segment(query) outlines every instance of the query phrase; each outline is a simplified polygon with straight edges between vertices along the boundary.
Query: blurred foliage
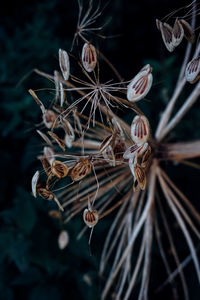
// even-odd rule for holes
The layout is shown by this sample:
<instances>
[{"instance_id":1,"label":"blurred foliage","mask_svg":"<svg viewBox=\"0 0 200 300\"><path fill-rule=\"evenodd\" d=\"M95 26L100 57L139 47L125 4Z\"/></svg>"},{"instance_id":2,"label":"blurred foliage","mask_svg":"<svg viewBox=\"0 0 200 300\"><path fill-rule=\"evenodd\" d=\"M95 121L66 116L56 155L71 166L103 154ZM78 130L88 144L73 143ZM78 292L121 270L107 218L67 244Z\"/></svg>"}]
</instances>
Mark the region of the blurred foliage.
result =
<instances>
[{"instance_id":1,"label":"blurred foliage","mask_svg":"<svg viewBox=\"0 0 200 300\"><path fill-rule=\"evenodd\" d=\"M92 257L88 247L88 234L77 242L76 237L82 228L83 222L79 216L65 226L48 215L48 210L57 207L52 203L48 203L39 198L35 199L30 195L30 183L32 175L39 166L36 157L42 149L40 139L36 136L34 123L41 122L39 109L27 92L29 88L36 89L49 87L49 82L33 73L33 68L38 68L47 72L51 72L58 67L57 52L59 48L70 49L77 18L78 8L76 1L47 0L45 1L18 1L16 6L4 3L1 13L0 40L1 44L0 53L1 57L0 68L1 99L0 104L0 125L1 145L0 149L1 165L1 175L0 186L1 190L0 235L0 300L22 299L35 300L83 299L92 300L99 299L100 290L102 285L98 278L98 264L103 243L107 231L112 221L113 214L95 227L91 249ZM155 22L155 17L168 13L169 2L175 6L174 1L163 1L162 6L160 1L133 1L111 0L106 9L104 22L108 24L107 34L122 35L116 38L99 41L99 45L103 46L103 50L119 69L123 77L129 79L140 69L142 64L148 62L154 67L154 87L148 96L149 100L139 105L152 120L153 129L172 92L177 74L178 67L176 55L169 56L161 44L161 40L153 23L152 30L148 32L151 22ZM194 123L196 128L200 128L200 115L199 104L195 108L177 129L173 138L187 139L200 137L199 130L194 130ZM179 170L173 171L173 175L183 187L187 195L194 197L197 190L190 191L191 183L198 185L198 178L192 171L182 167L181 177ZM70 242L65 250L59 250L57 242L58 235L62 229L68 230ZM162 266L154 264L157 272L162 272ZM154 12L149 14L153 6ZM198 286L194 284L194 292ZM164 280L166 275L161 273ZM187 255L185 250L183 256Z\"/></svg>"}]
</instances>

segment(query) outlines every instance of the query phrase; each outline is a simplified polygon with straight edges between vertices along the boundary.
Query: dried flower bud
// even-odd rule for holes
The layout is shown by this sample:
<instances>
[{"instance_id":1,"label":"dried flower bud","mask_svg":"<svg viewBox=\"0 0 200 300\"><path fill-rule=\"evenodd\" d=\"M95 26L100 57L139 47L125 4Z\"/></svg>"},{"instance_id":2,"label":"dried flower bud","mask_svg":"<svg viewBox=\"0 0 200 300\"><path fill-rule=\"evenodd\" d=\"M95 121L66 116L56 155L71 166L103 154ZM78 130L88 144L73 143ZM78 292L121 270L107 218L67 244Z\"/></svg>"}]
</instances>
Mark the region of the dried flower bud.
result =
<instances>
[{"instance_id":1,"label":"dried flower bud","mask_svg":"<svg viewBox=\"0 0 200 300\"><path fill-rule=\"evenodd\" d=\"M56 160L54 160L51 166L51 168L52 174L61 179L62 178L66 177L68 173L68 168L63 162Z\"/></svg>"},{"instance_id":2,"label":"dried flower bud","mask_svg":"<svg viewBox=\"0 0 200 300\"><path fill-rule=\"evenodd\" d=\"M85 222L87 226L91 228L92 227L93 227L97 224L99 217L97 210L87 209L85 209L83 215L84 222Z\"/></svg>"},{"instance_id":3,"label":"dried flower bud","mask_svg":"<svg viewBox=\"0 0 200 300\"><path fill-rule=\"evenodd\" d=\"M88 43L85 43L82 50L82 62L83 66L87 72L92 72L94 69L96 65L97 61L97 57L95 48L92 44Z\"/></svg>"},{"instance_id":4,"label":"dried flower bud","mask_svg":"<svg viewBox=\"0 0 200 300\"><path fill-rule=\"evenodd\" d=\"M187 81L191 83L191 84L196 82L200 77L200 56L196 57L198 58L195 58L187 64L185 72L185 76Z\"/></svg>"},{"instance_id":5,"label":"dried flower bud","mask_svg":"<svg viewBox=\"0 0 200 300\"><path fill-rule=\"evenodd\" d=\"M152 85L153 79L153 77L151 73L152 71L152 69L149 64L147 65L145 65L142 69L133 79L130 83L127 88L127 99L132 102L134 102L138 101L146 96L150 89Z\"/></svg>"},{"instance_id":6,"label":"dried flower bud","mask_svg":"<svg viewBox=\"0 0 200 300\"><path fill-rule=\"evenodd\" d=\"M146 176L144 171L141 166L137 163L134 166L134 172L135 176L140 188L142 189L140 190L144 190L146 186Z\"/></svg>"},{"instance_id":7,"label":"dried flower bud","mask_svg":"<svg viewBox=\"0 0 200 300\"><path fill-rule=\"evenodd\" d=\"M36 171L32 178L32 192L34 197L36 198L37 192L37 186L40 174L39 171Z\"/></svg>"},{"instance_id":8,"label":"dried flower bud","mask_svg":"<svg viewBox=\"0 0 200 300\"><path fill-rule=\"evenodd\" d=\"M70 175L73 181L78 181L82 179L87 175L91 173L91 162L87 158L85 159L81 159L77 162L75 164L70 171Z\"/></svg>"},{"instance_id":9,"label":"dried flower bud","mask_svg":"<svg viewBox=\"0 0 200 300\"><path fill-rule=\"evenodd\" d=\"M187 40L192 43L195 41L195 36L193 31L189 23L187 22L183 19L179 19L179 23L181 24L184 31L184 35Z\"/></svg>"},{"instance_id":10,"label":"dried flower bud","mask_svg":"<svg viewBox=\"0 0 200 300\"><path fill-rule=\"evenodd\" d=\"M70 65L69 61L69 57L66 51L61 49L59 49L59 62L60 68L62 72L62 74L65 80L67 81L69 79Z\"/></svg>"},{"instance_id":11,"label":"dried flower bud","mask_svg":"<svg viewBox=\"0 0 200 300\"><path fill-rule=\"evenodd\" d=\"M60 250L62 250L68 245L69 241L69 236L67 232L67 231L64 230L60 232L58 239L58 245Z\"/></svg>"},{"instance_id":12,"label":"dried flower bud","mask_svg":"<svg viewBox=\"0 0 200 300\"><path fill-rule=\"evenodd\" d=\"M50 110L45 110L45 113L43 115L43 121L45 125L48 129L57 128L59 126L56 113L54 111Z\"/></svg>"},{"instance_id":13,"label":"dried flower bud","mask_svg":"<svg viewBox=\"0 0 200 300\"><path fill-rule=\"evenodd\" d=\"M148 139L149 138L150 128L148 120L144 115L139 115L141 116L135 116L135 117L132 122L131 127L131 136L133 141L138 145L144 144Z\"/></svg>"},{"instance_id":14,"label":"dried flower bud","mask_svg":"<svg viewBox=\"0 0 200 300\"><path fill-rule=\"evenodd\" d=\"M173 31L172 27L168 24L167 23L163 23L157 19L156 22L157 27L161 32L162 38L165 45L169 52L171 52L175 49L173 35Z\"/></svg>"},{"instance_id":15,"label":"dried flower bud","mask_svg":"<svg viewBox=\"0 0 200 300\"><path fill-rule=\"evenodd\" d=\"M50 131L48 131L48 133L56 143L60 146L63 151L65 151L65 145L64 141L57 136L54 132Z\"/></svg>"},{"instance_id":16,"label":"dried flower bud","mask_svg":"<svg viewBox=\"0 0 200 300\"><path fill-rule=\"evenodd\" d=\"M177 47L181 42L184 36L184 31L179 19L177 18L175 21L173 28L172 35L173 33L173 43L174 47Z\"/></svg>"}]
</instances>

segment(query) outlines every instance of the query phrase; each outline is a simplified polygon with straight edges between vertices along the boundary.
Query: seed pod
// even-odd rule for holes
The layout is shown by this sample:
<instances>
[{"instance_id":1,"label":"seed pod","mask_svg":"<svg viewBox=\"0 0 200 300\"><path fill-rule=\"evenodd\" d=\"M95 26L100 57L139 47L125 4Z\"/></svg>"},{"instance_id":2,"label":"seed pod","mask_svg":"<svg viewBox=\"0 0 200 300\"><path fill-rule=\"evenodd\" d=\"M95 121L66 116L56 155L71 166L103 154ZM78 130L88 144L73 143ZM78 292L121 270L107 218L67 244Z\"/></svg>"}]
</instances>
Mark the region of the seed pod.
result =
<instances>
[{"instance_id":1,"label":"seed pod","mask_svg":"<svg viewBox=\"0 0 200 300\"><path fill-rule=\"evenodd\" d=\"M151 148L148 144L146 151L145 149L143 156L142 157L142 163L141 164L142 168L145 168L149 159L149 158L151 154Z\"/></svg>"},{"instance_id":2,"label":"seed pod","mask_svg":"<svg viewBox=\"0 0 200 300\"><path fill-rule=\"evenodd\" d=\"M51 166L49 162L46 157L41 157L40 159L45 172L49 178L52 174L51 171Z\"/></svg>"},{"instance_id":3,"label":"seed pod","mask_svg":"<svg viewBox=\"0 0 200 300\"><path fill-rule=\"evenodd\" d=\"M131 135L132 139L137 145L141 145L145 143L148 140L150 132L150 128L148 120L144 115L139 115L141 116L135 116L132 122L131 127Z\"/></svg>"},{"instance_id":4,"label":"seed pod","mask_svg":"<svg viewBox=\"0 0 200 300\"><path fill-rule=\"evenodd\" d=\"M32 192L34 197L36 198L37 192L37 186L40 174L39 171L36 171L32 178Z\"/></svg>"},{"instance_id":5,"label":"seed pod","mask_svg":"<svg viewBox=\"0 0 200 300\"><path fill-rule=\"evenodd\" d=\"M50 110L45 110L45 113L43 115L43 121L45 125L48 129L57 128L59 126L56 113L54 111Z\"/></svg>"},{"instance_id":6,"label":"seed pod","mask_svg":"<svg viewBox=\"0 0 200 300\"><path fill-rule=\"evenodd\" d=\"M60 250L62 250L68 245L69 241L69 236L67 232L68 231L62 230L59 235L58 240L58 245Z\"/></svg>"},{"instance_id":7,"label":"seed pod","mask_svg":"<svg viewBox=\"0 0 200 300\"><path fill-rule=\"evenodd\" d=\"M69 79L70 65L69 61L69 57L66 51L61 49L59 49L59 62L60 68L62 72L62 74L65 80L67 81Z\"/></svg>"},{"instance_id":8,"label":"seed pod","mask_svg":"<svg viewBox=\"0 0 200 300\"><path fill-rule=\"evenodd\" d=\"M187 81L192 84L196 82L200 77L200 56L198 56L198 57L194 59L187 64L185 72L185 76Z\"/></svg>"},{"instance_id":9,"label":"seed pod","mask_svg":"<svg viewBox=\"0 0 200 300\"><path fill-rule=\"evenodd\" d=\"M42 138L49 146L53 147L52 143L49 138L48 138L46 134L45 134L39 130L36 130L37 132Z\"/></svg>"},{"instance_id":10,"label":"seed pod","mask_svg":"<svg viewBox=\"0 0 200 300\"><path fill-rule=\"evenodd\" d=\"M75 139L75 136L73 127L71 125L66 119L62 118L61 121L61 122L63 126L63 128L65 132L65 136L64 141L67 147L70 148L72 147L72 143Z\"/></svg>"},{"instance_id":11,"label":"seed pod","mask_svg":"<svg viewBox=\"0 0 200 300\"><path fill-rule=\"evenodd\" d=\"M134 102L138 101L146 96L150 89L152 85L153 79L153 77L151 73L152 71L152 69L149 64L146 64L142 69L133 79L130 83L127 88L127 99L132 102Z\"/></svg>"},{"instance_id":12,"label":"seed pod","mask_svg":"<svg viewBox=\"0 0 200 300\"><path fill-rule=\"evenodd\" d=\"M120 124L117 120L116 118L112 118L112 122L114 126L114 131L116 134L120 136L120 138L124 140L125 139L123 130L122 129Z\"/></svg>"},{"instance_id":13,"label":"seed pod","mask_svg":"<svg viewBox=\"0 0 200 300\"><path fill-rule=\"evenodd\" d=\"M126 149L124 141L118 138L117 138L114 143L113 150L115 159L118 165L119 164L123 162L123 155Z\"/></svg>"},{"instance_id":14,"label":"seed pod","mask_svg":"<svg viewBox=\"0 0 200 300\"><path fill-rule=\"evenodd\" d=\"M44 147L44 150L43 150L45 158L47 159L50 165L52 165L52 164L55 159L55 154L52 148L50 147Z\"/></svg>"},{"instance_id":15,"label":"seed pod","mask_svg":"<svg viewBox=\"0 0 200 300\"><path fill-rule=\"evenodd\" d=\"M91 162L87 158L85 159L81 159L77 162L75 164L70 171L70 175L73 181L78 181L82 179L87 175L91 173Z\"/></svg>"},{"instance_id":16,"label":"seed pod","mask_svg":"<svg viewBox=\"0 0 200 300\"><path fill-rule=\"evenodd\" d=\"M60 146L63 151L65 151L65 145L64 141L57 136L54 132L50 131L48 131L48 133L56 143Z\"/></svg>"},{"instance_id":17,"label":"seed pod","mask_svg":"<svg viewBox=\"0 0 200 300\"><path fill-rule=\"evenodd\" d=\"M44 200L48 200L50 201L54 200L60 209L61 211L65 211L64 210L62 206L57 198L54 194L55 193L53 193L47 189L43 188L39 188L38 191L38 192L42 198L46 199Z\"/></svg>"},{"instance_id":18,"label":"seed pod","mask_svg":"<svg viewBox=\"0 0 200 300\"><path fill-rule=\"evenodd\" d=\"M54 160L51 166L51 170L53 175L54 175L60 179L66 177L68 173L68 168L63 162L56 160Z\"/></svg>"},{"instance_id":19,"label":"seed pod","mask_svg":"<svg viewBox=\"0 0 200 300\"><path fill-rule=\"evenodd\" d=\"M172 34L173 36L173 43L174 47L177 47L181 42L184 36L184 31L179 19L177 18L176 18L173 28Z\"/></svg>"},{"instance_id":20,"label":"seed pod","mask_svg":"<svg viewBox=\"0 0 200 300\"><path fill-rule=\"evenodd\" d=\"M43 104L39 99L35 92L31 89L28 90L30 91L28 91L36 102L40 107L41 110L44 115L45 112L45 108Z\"/></svg>"},{"instance_id":21,"label":"seed pod","mask_svg":"<svg viewBox=\"0 0 200 300\"><path fill-rule=\"evenodd\" d=\"M138 157L142 155L146 150L148 146L148 143L143 143L145 144L140 144L142 145L135 144L131 146L124 152L123 157L124 159L128 159L133 158L137 155Z\"/></svg>"},{"instance_id":22,"label":"seed pod","mask_svg":"<svg viewBox=\"0 0 200 300\"><path fill-rule=\"evenodd\" d=\"M167 23L163 23L157 19L156 22L157 27L161 32L162 38L165 45L169 52L172 52L175 48L174 43L172 31L173 33L173 31L172 27L168 24Z\"/></svg>"},{"instance_id":23,"label":"seed pod","mask_svg":"<svg viewBox=\"0 0 200 300\"><path fill-rule=\"evenodd\" d=\"M85 222L87 226L91 228L92 227L93 227L97 224L99 217L97 210L87 209L85 209L83 215L84 222Z\"/></svg>"},{"instance_id":24,"label":"seed pod","mask_svg":"<svg viewBox=\"0 0 200 300\"><path fill-rule=\"evenodd\" d=\"M95 48L92 44L88 43L85 43L82 50L82 62L84 69L88 72L92 72L95 68L97 61L97 57Z\"/></svg>"},{"instance_id":25,"label":"seed pod","mask_svg":"<svg viewBox=\"0 0 200 300\"><path fill-rule=\"evenodd\" d=\"M144 190L146 186L146 176L144 171L141 166L137 163L134 166L134 173L137 181L142 191L143 190Z\"/></svg>"},{"instance_id":26,"label":"seed pod","mask_svg":"<svg viewBox=\"0 0 200 300\"><path fill-rule=\"evenodd\" d=\"M184 35L187 40L192 43L195 41L195 35L189 23L187 22L183 19L179 19L180 24L181 24L184 31Z\"/></svg>"}]
</instances>

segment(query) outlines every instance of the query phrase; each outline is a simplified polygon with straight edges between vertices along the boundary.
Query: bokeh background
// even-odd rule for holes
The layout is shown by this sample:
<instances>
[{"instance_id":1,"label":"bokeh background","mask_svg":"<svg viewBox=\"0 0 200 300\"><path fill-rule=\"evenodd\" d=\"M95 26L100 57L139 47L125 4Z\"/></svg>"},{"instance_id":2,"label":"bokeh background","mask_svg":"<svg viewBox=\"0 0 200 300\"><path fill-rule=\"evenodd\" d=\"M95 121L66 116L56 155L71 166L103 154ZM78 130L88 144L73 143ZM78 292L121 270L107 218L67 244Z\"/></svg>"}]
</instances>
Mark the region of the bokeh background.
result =
<instances>
[{"instance_id":1,"label":"bokeh background","mask_svg":"<svg viewBox=\"0 0 200 300\"><path fill-rule=\"evenodd\" d=\"M69 223L64 225L48 215L48 210L55 208L54 204L47 203L40 198L33 198L30 189L31 177L38 168L39 164L36 157L42 150L41 139L36 135L35 124L40 122L40 111L28 93L29 88L36 89L49 87L49 82L31 71L35 68L51 73L58 68L58 49L62 48L66 50L70 49L77 22L78 10L77 0L19 1L13 3L6 0L0 10L0 83L1 87L0 112L0 135L1 139L0 156L1 165L0 196L0 300L26 299L31 300L47 300L73 299L94 300L99 299L105 278L98 278L98 266L103 242L113 218L114 214L106 218L95 229L92 242L92 257L89 251L87 234L79 241L75 240L77 235L83 226L82 216L77 216ZM104 40L94 37L97 46L109 58L126 80L130 79L139 71L143 64L149 62L154 68L154 86L146 101L141 105L152 121L152 128L156 125L160 113L173 90L186 43L180 46L178 52L169 54L163 45L160 35L155 25L155 18L161 18L181 5L188 4L186 1L160 0L112 0L108 1L102 1L103 6L107 4L98 24L106 24L104 32L106 36L114 36ZM199 171L182 166L174 169L169 164L168 169L179 186L199 207ZM171 137L171 140L186 140L199 138L200 118L199 104L196 104ZM154 260L150 291L150 299L172 299L169 285L158 294L154 294L156 287L166 279L166 274L156 247L153 252ZM194 300L199 299L200 291L195 276L193 267L191 263L185 270L191 297ZM70 240L68 246L63 250L59 249L57 241L59 233L63 229L67 230ZM185 258L189 252L181 236L177 236L181 258ZM102 77L106 71L101 70ZM178 280L177 287L181 287ZM82 2L87 4L86 0ZM182 295L180 291L180 300Z\"/></svg>"}]
</instances>

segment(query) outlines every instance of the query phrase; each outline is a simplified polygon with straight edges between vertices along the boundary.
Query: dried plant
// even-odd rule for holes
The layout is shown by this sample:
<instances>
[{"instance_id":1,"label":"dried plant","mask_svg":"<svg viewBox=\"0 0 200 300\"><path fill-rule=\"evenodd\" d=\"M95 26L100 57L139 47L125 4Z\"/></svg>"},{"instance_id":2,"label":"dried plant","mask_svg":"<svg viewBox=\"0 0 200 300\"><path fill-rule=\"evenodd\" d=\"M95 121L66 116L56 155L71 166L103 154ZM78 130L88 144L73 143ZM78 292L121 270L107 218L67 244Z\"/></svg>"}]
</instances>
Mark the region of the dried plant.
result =
<instances>
[{"instance_id":1,"label":"dried plant","mask_svg":"<svg viewBox=\"0 0 200 300\"><path fill-rule=\"evenodd\" d=\"M170 210L180 228L188 246L198 279L200 282L200 268L195 246L191 232L200 240L199 224L200 220L200 215L191 202L181 191L167 174L164 162L184 163L200 167L189 160L200 156L200 140L186 142L180 141L173 143L167 143L166 137L182 119L200 95L200 81L195 84L190 94L176 111L175 106L183 89L187 89L188 82L193 83L199 79L199 59L200 43L192 47L195 20L198 9L194 0L188 7L182 8L187 10L186 16L192 19L191 25L182 17L177 17L173 28L165 22L157 21L157 27L161 32L164 43L170 52L175 49L185 36L188 43L177 83L172 96L160 118L155 135L151 129L151 122L137 106L135 101L142 101L152 87L153 75L152 68L149 64L143 67L133 79L126 82L122 81L115 68L94 46L95 41L90 43L91 38L90 32L102 29L90 27L101 14L100 7L94 9L90 0L90 6L82 17L83 7L79 3L80 9L77 30L74 38L79 38L82 45L79 77L74 75L70 71L69 56L65 50L59 50L59 62L62 75L56 70L52 76L36 69L37 73L47 78L55 84L55 100L52 108L46 109L33 90L29 91L41 109L44 127L49 135L42 131L38 132L46 144L43 151L43 155L39 157L42 163L44 173L37 171L33 177L32 184L33 196L40 195L45 199L56 201L60 209L64 210L65 223L81 211L86 225L79 236L83 234L88 226L93 230L95 225L103 221L102 219L115 210L117 211L107 235L104 245L100 265L100 277L105 273L108 261L112 266L100 299L108 298L112 290L113 299L130 299L133 290L141 274L141 286L137 299L147 299L151 268L152 246L156 239L168 276L168 281L172 286L173 296L177 299L176 291L173 284L174 278L160 232L165 231L182 284L185 299L189 299L186 280L183 271L183 267L176 249L173 235L167 218ZM112 69L120 82L100 82L99 71L103 59ZM118 108L125 110L132 116L132 124L127 124L118 114ZM73 102L69 103L69 94L73 95ZM59 181L59 188L55 189L55 184ZM44 182L40 181L40 175L45 178ZM165 201L159 198L164 196ZM193 49L195 55L191 55Z\"/></svg>"}]
</instances>

